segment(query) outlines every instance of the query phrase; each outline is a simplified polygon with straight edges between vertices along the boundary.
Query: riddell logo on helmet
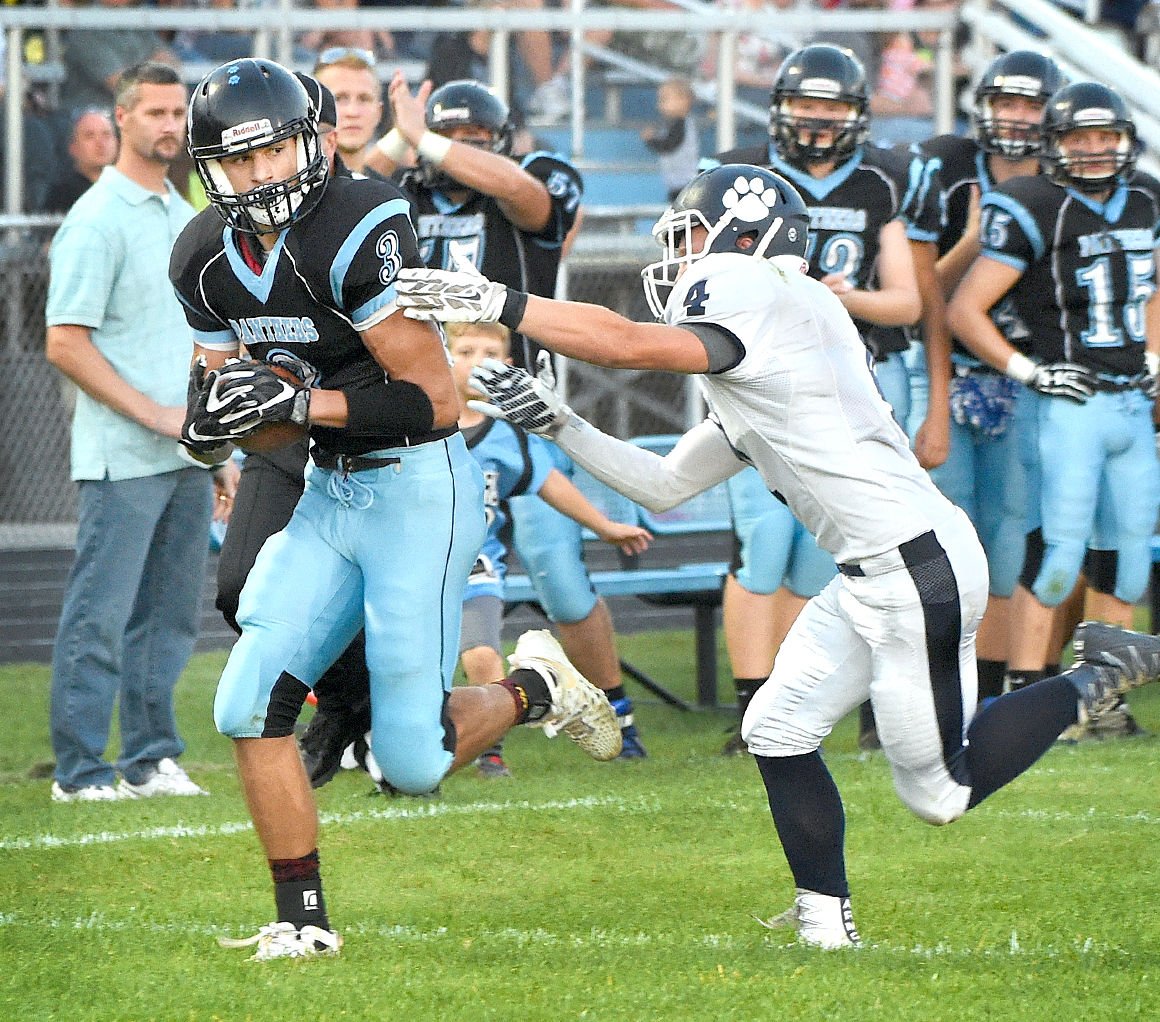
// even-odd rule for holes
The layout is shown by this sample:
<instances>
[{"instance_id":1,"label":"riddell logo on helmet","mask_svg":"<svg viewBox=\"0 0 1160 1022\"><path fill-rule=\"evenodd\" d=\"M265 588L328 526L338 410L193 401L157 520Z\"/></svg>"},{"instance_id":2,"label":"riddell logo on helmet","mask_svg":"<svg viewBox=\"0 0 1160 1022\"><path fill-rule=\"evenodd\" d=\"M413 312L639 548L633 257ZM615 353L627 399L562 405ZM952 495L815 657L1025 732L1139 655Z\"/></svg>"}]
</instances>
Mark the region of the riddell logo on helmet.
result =
<instances>
[{"instance_id":1,"label":"riddell logo on helmet","mask_svg":"<svg viewBox=\"0 0 1160 1022\"><path fill-rule=\"evenodd\" d=\"M811 93L832 96L838 96L842 92L840 83L833 79L819 78L811 78L801 80L798 90L803 93Z\"/></svg>"},{"instance_id":2,"label":"riddell logo on helmet","mask_svg":"<svg viewBox=\"0 0 1160 1022\"><path fill-rule=\"evenodd\" d=\"M257 136L272 133L272 123L267 117L259 120L252 121L233 126L222 131L222 147L231 147L245 142Z\"/></svg>"}]
</instances>

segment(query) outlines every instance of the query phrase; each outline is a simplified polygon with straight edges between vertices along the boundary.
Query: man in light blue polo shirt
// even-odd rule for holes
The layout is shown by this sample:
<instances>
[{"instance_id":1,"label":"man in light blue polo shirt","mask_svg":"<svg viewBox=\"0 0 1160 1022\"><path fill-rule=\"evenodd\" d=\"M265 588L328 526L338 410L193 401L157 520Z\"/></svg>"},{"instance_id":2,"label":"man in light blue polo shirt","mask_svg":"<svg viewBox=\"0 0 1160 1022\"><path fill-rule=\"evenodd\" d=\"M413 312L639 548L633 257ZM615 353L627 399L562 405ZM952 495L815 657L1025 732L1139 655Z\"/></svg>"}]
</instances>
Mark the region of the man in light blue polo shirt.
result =
<instances>
[{"instance_id":1,"label":"man in light blue polo shirt","mask_svg":"<svg viewBox=\"0 0 1160 1022\"><path fill-rule=\"evenodd\" d=\"M56 801L100 801L151 796L205 794L175 762L185 748L176 728L172 692L196 641L213 498L211 476L179 453L178 439L185 412L185 391L192 346L184 316L166 275L172 243L195 212L166 179L167 168L183 147L186 91L172 67L147 62L127 69L117 87L115 117L122 141L118 158L74 205L53 241L47 311L46 358L78 386L71 438L71 470L79 488L76 557L69 579L53 654L51 729L56 765L51 797ZM104 759L113 708L118 696L122 751L115 764Z\"/></svg>"}]
</instances>

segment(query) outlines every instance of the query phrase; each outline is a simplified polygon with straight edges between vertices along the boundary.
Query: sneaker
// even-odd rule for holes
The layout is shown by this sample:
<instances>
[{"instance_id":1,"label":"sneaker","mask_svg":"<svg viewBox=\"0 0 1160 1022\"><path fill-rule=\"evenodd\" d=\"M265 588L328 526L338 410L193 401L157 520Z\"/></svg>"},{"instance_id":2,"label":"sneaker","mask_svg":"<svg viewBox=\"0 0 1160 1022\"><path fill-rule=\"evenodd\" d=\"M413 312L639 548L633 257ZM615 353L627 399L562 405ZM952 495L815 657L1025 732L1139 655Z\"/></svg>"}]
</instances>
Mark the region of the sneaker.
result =
<instances>
[{"instance_id":1,"label":"sneaker","mask_svg":"<svg viewBox=\"0 0 1160 1022\"><path fill-rule=\"evenodd\" d=\"M488 779L499 779L512 777L512 773L504 761L501 754L494 753L485 753L477 758L475 765L478 776Z\"/></svg>"},{"instance_id":2,"label":"sneaker","mask_svg":"<svg viewBox=\"0 0 1160 1022\"><path fill-rule=\"evenodd\" d=\"M281 921L262 926L256 935L241 939L218 937L218 945L224 948L238 948L256 945L256 949L249 961L266 961L281 958L295 958L338 954L343 942L340 933L309 925L297 930L291 922Z\"/></svg>"},{"instance_id":3,"label":"sneaker","mask_svg":"<svg viewBox=\"0 0 1160 1022\"><path fill-rule=\"evenodd\" d=\"M540 719L529 722L530 726L542 728L549 739L562 731L594 759L605 761L614 759L622 750L622 738L615 712L604 693L589 682L571 665L558 641L546 630L530 630L521 635L508 661L512 670L529 669L537 671L546 682L552 703Z\"/></svg>"},{"instance_id":4,"label":"sneaker","mask_svg":"<svg viewBox=\"0 0 1160 1022\"><path fill-rule=\"evenodd\" d=\"M344 752L350 745L369 731L371 726L370 702L368 697L354 707L341 706L334 709L318 710L299 739L299 751L312 787L317 789L329 782L337 773L341 766Z\"/></svg>"},{"instance_id":5,"label":"sneaker","mask_svg":"<svg viewBox=\"0 0 1160 1022\"><path fill-rule=\"evenodd\" d=\"M528 101L527 112L529 117L541 123L556 123L562 120L570 113L571 107L569 82L564 76L559 75L537 86Z\"/></svg>"},{"instance_id":6,"label":"sneaker","mask_svg":"<svg viewBox=\"0 0 1160 1022\"><path fill-rule=\"evenodd\" d=\"M728 738L721 751L721 755L727 757L733 757L747 755L749 751L746 743L742 736L739 726L730 730Z\"/></svg>"},{"instance_id":7,"label":"sneaker","mask_svg":"<svg viewBox=\"0 0 1160 1022\"><path fill-rule=\"evenodd\" d=\"M1116 707L1124 694L1160 678L1160 637L1132 631L1097 622L1082 622L1073 635L1073 646L1076 662L1097 668L1081 687L1081 723L1096 719ZM1074 681L1075 675L1073 670L1065 673Z\"/></svg>"},{"instance_id":8,"label":"sneaker","mask_svg":"<svg viewBox=\"0 0 1160 1022\"><path fill-rule=\"evenodd\" d=\"M111 785L94 785L71 789L64 787L54 780L51 790L51 801L66 803L77 802L102 802L119 800L126 797Z\"/></svg>"},{"instance_id":9,"label":"sneaker","mask_svg":"<svg viewBox=\"0 0 1160 1022\"><path fill-rule=\"evenodd\" d=\"M611 704L616 715L622 738L622 748L617 758L624 760L646 758L647 753L640 739L638 730L634 722L632 699L627 697L611 702Z\"/></svg>"},{"instance_id":10,"label":"sneaker","mask_svg":"<svg viewBox=\"0 0 1160 1022\"><path fill-rule=\"evenodd\" d=\"M172 758L164 758L158 762L155 771L144 781L138 784L132 784L122 777L117 789L121 798L144 798L158 796L205 796L209 793L198 786Z\"/></svg>"},{"instance_id":11,"label":"sneaker","mask_svg":"<svg viewBox=\"0 0 1160 1022\"><path fill-rule=\"evenodd\" d=\"M862 943L854 925L849 898L827 896L799 888L796 892L795 902L792 907L768 920L756 919L760 924L769 929L796 927L800 942L826 950L833 950L849 947L861 947Z\"/></svg>"}]
</instances>

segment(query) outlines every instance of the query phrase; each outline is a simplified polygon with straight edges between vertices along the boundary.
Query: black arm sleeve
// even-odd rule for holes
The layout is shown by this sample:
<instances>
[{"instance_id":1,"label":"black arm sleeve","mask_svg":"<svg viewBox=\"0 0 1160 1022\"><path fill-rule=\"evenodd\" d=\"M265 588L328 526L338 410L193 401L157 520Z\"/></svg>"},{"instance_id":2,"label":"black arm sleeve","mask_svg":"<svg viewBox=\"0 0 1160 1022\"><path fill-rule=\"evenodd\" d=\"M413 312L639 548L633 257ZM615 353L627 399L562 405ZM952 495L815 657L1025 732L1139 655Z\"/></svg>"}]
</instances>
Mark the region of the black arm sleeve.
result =
<instances>
[{"instance_id":1,"label":"black arm sleeve","mask_svg":"<svg viewBox=\"0 0 1160 1022\"><path fill-rule=\"evenodd\" d=\"M662 136L645 140L646 144L652 151L663 154L673 152L685 141L685 121L681 118L676 118L667 122L666 131Z\"/></svg>"},{"instance_id":2,"label":"black arm sleeve","mask_svg":"<svg viewBox=\"0 0 1160 1022\"><path fill-rule=\"evenodd\" d=\"M710 374L720 373L736 367L744 358L746 351L743 343L733 332L718 324L712 323L697 323L681 322L679 326L696 334L704 346L708 357Z\"/></svg>"}]
</instances>

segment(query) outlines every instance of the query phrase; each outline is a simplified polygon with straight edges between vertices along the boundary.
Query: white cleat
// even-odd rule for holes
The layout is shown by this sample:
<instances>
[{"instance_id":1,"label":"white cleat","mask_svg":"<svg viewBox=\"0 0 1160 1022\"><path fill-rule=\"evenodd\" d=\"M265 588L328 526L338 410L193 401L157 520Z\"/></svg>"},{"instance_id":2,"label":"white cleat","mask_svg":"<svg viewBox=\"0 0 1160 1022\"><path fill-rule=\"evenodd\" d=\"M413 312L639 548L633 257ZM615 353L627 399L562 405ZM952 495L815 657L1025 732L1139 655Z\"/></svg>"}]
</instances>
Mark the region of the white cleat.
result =
<instances>
[{"instance_id":1,"label":"white cleat","mask_svg":"<svg viewBox=\"0 0 1160 1022\"><path fill-rule=\"evenodd\" d=\"M145 798L159 796L205 796L209 793L198 786L172 758L164 758L158 762L156 771L140 784L132 784L123 778L119 783L117 789L120 798Z\"/></svg>"},{"instance_id":2,"label":"white cleat","mask_svg":"<svg viewBox=\"0 0 1160 1022\"><path fill-rule=\"evenodd\" d=\"M823 895L799 888L796 892L794 906L766 921L755 916L756 921L768 929L796 927L799 942L825 950L862 947L862 941L855 928L849 899Z\"/></svg>"},{"instance_id":3,"label":"white cleat","mask_svg":"<svg viewBox=\"0 0 1160 1022\"><path fill-rule=\"evenodd\" d=\"M508 661L511 669L534 669L547 683L552 705L541 719L529 722L529 726L542 727L549 739L562 731L592 758L602 761L615 760L622 748L622 737L615 711L602 691L585 679L568 660L558 641L546 630L530 630L521 635Z\"/></svg>"},{"instance_id":4,"label":"white cleat","mask_svg":"<svg viewBox=\"0 0 1160 1022\"><path fill-rule=\"evenodd\" d=\"M248 961L267 961L282 958L295 958L337 955L344 941L339 933L308 925L299 930L290 922L280 921L263 926L255 936L241 939L218 937L218 945L224 948L239 948L257 945L255 951Z\"/></svg>"}]
</instances>

